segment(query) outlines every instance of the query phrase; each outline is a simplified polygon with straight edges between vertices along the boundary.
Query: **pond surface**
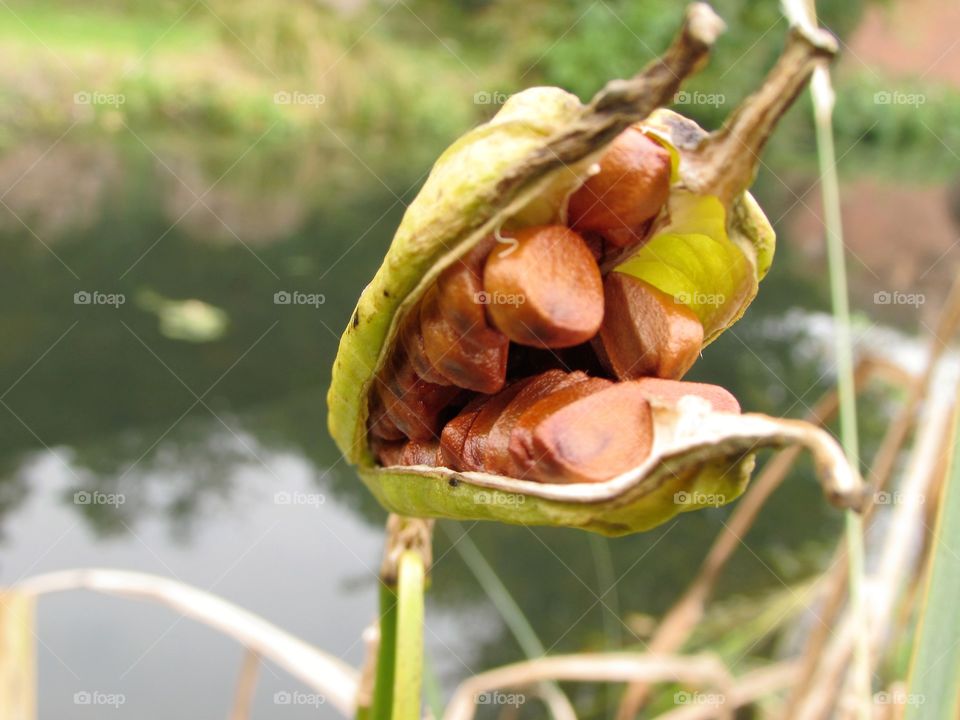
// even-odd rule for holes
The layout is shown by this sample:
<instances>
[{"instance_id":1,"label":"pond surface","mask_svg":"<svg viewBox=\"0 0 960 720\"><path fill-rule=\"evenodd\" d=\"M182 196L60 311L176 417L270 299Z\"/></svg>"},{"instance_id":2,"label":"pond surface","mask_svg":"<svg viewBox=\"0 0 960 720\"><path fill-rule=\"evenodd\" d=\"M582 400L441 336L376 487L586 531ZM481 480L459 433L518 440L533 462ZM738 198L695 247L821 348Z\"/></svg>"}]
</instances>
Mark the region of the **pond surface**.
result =
<instances>
[{"instance_id":1,"label":"pond surface","mask_svg":"<svg viewBox=\"0 0 960 720\"><path fill-rule=\"evenodd\" d=\"M357 666L363 658L360 635L373 614L384 515L337 453L325 430L325 392L338 339L363 284L372 276L424 168L374 176L362 161L319 149L309 162L350 166L351 177L330 193L297 182L296 151L222 148L212 162L194 147L92 142L58 144L37 162L41 150L3 167L10 211L0 211L2 334L6 341L0 352L0 580L5 586L35 574L87 565L130 569L178 579L227 598ZM724 508L691 514L643 536L597 541L580 532L448 523L438 527L427 636L432 668L446 690L471 673L522 654L450 540L468 531L552 652L642 646L645 617L663 612L685 586L730 511ZM86 593L64 593L40 600L37 629L42 720L67 717L165 718L224 717L229 711L242 654L237 644L160 606ZM830 364L803 342L804 328L780 322L792 308L825 309L824 280L782 242L778 262L745 320L706 351L689 379L720 383L735 391L745 408L800 417L831 381ZM807 464L802 464L746 539L750 551L739 553L719 591L724 598L755 596L807 578L837 534L841 517L825 506ZM306 690L280 670L267 665L260 674L254 717L334 717L324 706L277 704L274 694ZM124 703L108 712L74 700L81 693L122 694ZM603 698L580 694L581 707L600 708ZM288 505L288 497L313 497L313 501ZM876 427L866 423L867 452Z\"/></svg>"}]
</instances>

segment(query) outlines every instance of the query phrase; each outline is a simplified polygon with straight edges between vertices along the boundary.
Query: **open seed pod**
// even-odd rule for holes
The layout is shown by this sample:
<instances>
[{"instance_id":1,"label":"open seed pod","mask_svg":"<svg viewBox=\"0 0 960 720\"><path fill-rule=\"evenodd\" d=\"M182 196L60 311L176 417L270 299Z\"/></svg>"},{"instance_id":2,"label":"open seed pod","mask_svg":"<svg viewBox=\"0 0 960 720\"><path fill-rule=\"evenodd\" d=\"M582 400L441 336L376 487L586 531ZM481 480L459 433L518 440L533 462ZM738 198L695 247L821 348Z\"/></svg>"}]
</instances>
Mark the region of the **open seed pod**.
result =
<instances>
[{"instance_id":1,"label":"open seed pod","mask_svg":"<svg viewBox=\"0 0 960 720\"><path fill-rule=\"evenodd\" d=\"M428 325L427 341L443 321L444 303L437 300L438 286L478 287L478 269L451 280L449 275L495 237L509 245L514 233L523 241L525 229L544 225L557 237L577 234L557 227L582 221L570 218L576 196L602 168L604 154L624 131L639 132L669 153L668 187L657 214L591 245L603 276L618 273L638 281L666 307L672 299L688 323L700 323L693 355L744 314L772 260L775 233L748 192L761 150L774 125L805 84L815 64L835 53L830 35L792 30L783 54L758 92L748 98L719 131L708 134L691 121L661 107L671 102L682 81L703 63L723 24L708 6L698 3L689 7L683 27L667 52L632 79L611 82L587 105L559 88L533 88L512 96L492 120L461 137L439 158L419 195L408 209L379 271L363 292L340 344L328 398L330 431L342 452L386 509L406 516L496 520L517 524L575 526L615 536L651 528L684 511L730 502L745 489L759 448L802 443L812 450L830 499L842 506L858 505L860 483L829 434L803 423L735 412L715 394L694 391L650 392L642 379L645 409L630 420L644 435L644 443L625 444L637 461L601 479L556 457L539 467L537 455L516 455L523 448L563 454L569 444L608 446L623 439L591 435L590 420L573 412L580 407L606 412L602 404L568 405L566 417L534 391L540 385L576 403L595 391L617 396L611 381L634 379L610 368L609 349L622 356L629 345L594 343L578 347L606 365L606 379L591 378L576 389L582 373L573 373L552 384L533 377L547 367L515 371L500 396L445 391L438 363L425 362L411 402L404 405L406 414L428 419L432 431L418 433L414 445L397 446L399 433L381 409L404 401L383 378L414 344L405 339L406 328ZM467 429L486 405L502 412L509 398L531 396L524 402L560 417L576 418L571 432L547 423L520 439L501 432L505 421L487 423L500 444L483 452L501 453L477 470L446 461L438 443L443 423L455 417ZM465 328L464 343L480 337L503 339L500 317L486 310L494 328L479 317L480 336ZM529 417L514 409L512 423L530 425ZM510 343L511 360L529 349ZM565 369L595 373L575 360ZM432 398L443 398L450 406L429 406ZM468 362L473 354L460 352L457 361ZM527 280L537 282L536 264ZM605 457L594 453L584 464ZM420 312L426 297L430 312Z\"/></svg>"}]
</instances>

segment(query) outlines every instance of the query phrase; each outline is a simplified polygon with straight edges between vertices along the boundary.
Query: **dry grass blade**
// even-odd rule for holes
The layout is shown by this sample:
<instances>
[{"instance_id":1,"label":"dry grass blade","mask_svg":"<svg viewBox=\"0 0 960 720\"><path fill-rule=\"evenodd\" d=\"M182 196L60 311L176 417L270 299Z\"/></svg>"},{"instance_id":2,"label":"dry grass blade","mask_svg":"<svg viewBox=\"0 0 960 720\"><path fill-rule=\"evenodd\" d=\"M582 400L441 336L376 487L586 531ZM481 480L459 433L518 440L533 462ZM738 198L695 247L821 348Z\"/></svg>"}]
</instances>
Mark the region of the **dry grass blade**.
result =
<instances>
[{"instance_id":1,"label":"dry grass blade","mask_svg":"<svg viewBox=\"0 0 960 720\"><path fill-rule=\"evenodd\" d=\"M651 683L672 681L714 689L725 695L731 690L732 680L726 668L716 657L708 655L686 656L621 653L605 653L549 657L508 665L476 675L466 680L457 688L444 716L444 720L473 720L477 697L486 693L507 688L522 688L548 680L588 682L626 682L642 678ZM729 719L732 715L724 710L720 716Z\"/></svg>"},{"instance_id":2,"label":"dry grass blade","mask_svg":"<svg viewBox=\"0 0 960 720\"><path fill-rule=\"evenodd\" d=\"M731 711L751 704L785 689L795 680L799 667L796 662L790 661L767 666L751 672L741 677L723 699L723 705ZM680 708L658 716L656 720L708 720L717 716L717 707L708 703L702 703Z\"/></svg>"},{"instance_id":3,"label":"dry grass blade","mask_svg":"<svg viewBox=\"0 0 960 720\"><path fill-rule=\"evenodd\" d=\"M868 474L871 490L865 513L865 523L869 525L872 519L876 494L888 485L897 461L916 419L917 412L930 389L931 378L942 358L950 340L956 335L960 326L960 278L956 278L931 336L924 366L919 377L910 384L907 398L885 434ZM835 570L825 579L824 604L817 614L821 621L812 631L803 651L803 667L792 693L789 708L794 711L801 698L807 694L822 652L846 596L848 568L845 561L846 554L845 545L841 544L835 553L831 566Z\"/></svg>"},{"instance_id":4,"label":"dry grass blade","mask_svg":"<svg viewBox=\"0 0 960 720\"><path fill-rule=\"evenodd\" d=\"M229 720L250 720L253 700L255 692L257 677L259 672L260 658L259 654L248 648L244 655L238 679L233 708Z\"/></svg>"},{"instance_id":5,"label":"dry grass blade","mask_svg":"<svg viewBox=\"0 0 960 720\"><path fill-rule=\"evenodd\" d=\"M935 371L926 392L928 401L918 426L920 431L901 485L898 489L898 502L892 511L877 569L868 579L870 620L867 639L874 650L880 648L896 603L919 556L916 539L922 536L925 514L924 501L936 476L943 434L952 420L957 380L957 364L945 367L942 361L943 374ZM857 619L848 608L838 625L838 629L819 658L813 678L806 693L797 704L795 717L801 720L818 720L827 717L838 698L835 689L845 681L856 632Z\"/></svg>"}]
</instances>

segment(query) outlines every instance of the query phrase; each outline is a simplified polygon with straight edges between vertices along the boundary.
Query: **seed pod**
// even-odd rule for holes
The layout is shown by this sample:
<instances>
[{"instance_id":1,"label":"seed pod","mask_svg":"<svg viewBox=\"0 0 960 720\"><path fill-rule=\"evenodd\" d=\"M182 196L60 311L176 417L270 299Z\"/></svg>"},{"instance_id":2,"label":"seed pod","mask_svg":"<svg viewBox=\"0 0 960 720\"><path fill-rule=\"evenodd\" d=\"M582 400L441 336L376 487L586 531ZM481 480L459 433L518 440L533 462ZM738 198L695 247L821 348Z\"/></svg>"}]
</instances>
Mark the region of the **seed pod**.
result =
<instances>
[{"instance_id":1,"label":"seed pod","mask_svg":"<svg viewBox=\"0 0 960 720\"><path fill-rule=\"evenodd\" d=\"M543 399L529 408L517 421L510 440L510 455L520 472L518 476L546 482L587 483L603 482L642 464L650 454L654 434L651 410L643 390L634 383L627 382L614 384L607 381L593 380L561 390Z\"/></svg>"},{"instance_id":2,"label":"seed pod","mask_svg":"<svg viewBox=\"0 0 960 720\"><path fill-rule=\"evenodd\" d=\"M646 136L639 127L630 127L617 136L599 160L599 171L588 179L570 198L568 206L568 220L575 231L600 233L609 243L621 248L634 243L641 238L644 225L655 217L667 201L670 189L671 155L662 145Z\"/></svg>"},{"instance_id":3,"label":"seed pod","mask_svg":"<svg viewBox=\"0 0 960 720\"><path fill-rule=\"evenodd\" d=\"M618 379L628 380L651 376L662 378L679 379L687 372L699 356L703 341L703 327L694 313L674 298L643 281L620 272L610 272L604 280L605 314L598 338L604 360Z\"/></svg>"},{"instance_id":4,"label":"seed pod","mask_svg":"<svg viewBox=\"0 0 960 720\"><path fill-rule=\"evenodd\" d=\"M838 504L856 505L858 480L845 464L842 452L827 433L807 425L749 414L739 416L713 411L703 402L652 403L653 443L649 457L605 482L560 484L445 467L377 465L368 421L390 385L418 385L397 379L394 363L403 352L400 329L447 268L498 233L509 239L532 227L564 224L568 199L581 187L612 141L634 124L669 151L671 158L671 186L665 209L639 231L643 236L608 258L609 240L598 247L604 270L626 273L673 297L689 294L707 344L737 320L750 303L772 259L774 236L768 221L748 193L759 154L775 122L801 90L814 66L835 51L835 41L821 31L793 30L782 56L758 92L735 111L722 129L710 135L675 113L659 109L673 98L682 79L700 67L723 24L704 3L691 5L684 27L664 56L631 80L612 82L587 105L559 89L535 88L513 95L490 122L466 134L440 157L419 194L407 210L381 268L362 294L339 347L328 396L329 428L338 446L385 508L400 515L495 520L519 524L581 527L613 536L648 529L690 508L674 501L676 492L711 492L732 501L747 484L756 448L800 443L814 451L828 492ZM384 403L386 415L405 433L425 416L433 434L456 406L451 398L441 411L417 392L415 402ZM491 429L510 397L532 379L522 377L482 403L482 410L454 429L450 450L456 456L459 438L484 437L479 424ZM559 419L535 437L554 463L550 476L594 477L588 456L586 470L567 463L564 443L577 441ZM610 391L634 393L634 383L621 383L570 405L574 407ZM529 269L534 292L548 282L540 266ZM590 420L603 423L603 408L594 404ZM466 465L473 461L465 442L461 451ZM490 321L501 325L491 304Z\"/></svg>"},{"instance_id":5,"label":"seed pod","mask_svg":"<svg viewBox=\"0 0 960 720\"><path fill-rule=\"evenodd\" d=\"M528 228L513 233L515 245L493 250L487 259L483 276L484 289L490 301L488 312L494 325L514 342L532 347L565 348L585 342L595 335L603 318L603 292L600 272L592 253L580 236L561 225Z\"/></svg>"}]
</instances>

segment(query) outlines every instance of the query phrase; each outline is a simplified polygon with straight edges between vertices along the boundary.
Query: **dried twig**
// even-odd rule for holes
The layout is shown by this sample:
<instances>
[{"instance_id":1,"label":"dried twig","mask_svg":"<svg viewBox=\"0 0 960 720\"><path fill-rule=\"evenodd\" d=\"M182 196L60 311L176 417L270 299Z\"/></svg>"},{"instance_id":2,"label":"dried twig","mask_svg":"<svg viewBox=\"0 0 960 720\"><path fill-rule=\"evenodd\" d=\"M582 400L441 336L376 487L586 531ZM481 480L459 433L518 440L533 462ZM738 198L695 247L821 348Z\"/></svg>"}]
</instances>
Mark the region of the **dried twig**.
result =
<instances>
[{"instance_id":1,"label":"dried twig","mask_svg":"<svg viewBox=\"0 0 960 720\"><path fill-rule=\"evenodd\" d=\"M353 714L359 673L339 659L323 652L250 612L211 594L179 582L148 574L108 569L76 569L40 575L22 581L16 587L23 595L36 595L80 589L158 602L188 617L224 633L282 668L325 697L329 704L346 716Z\"/></svg>"}]
</instances>

